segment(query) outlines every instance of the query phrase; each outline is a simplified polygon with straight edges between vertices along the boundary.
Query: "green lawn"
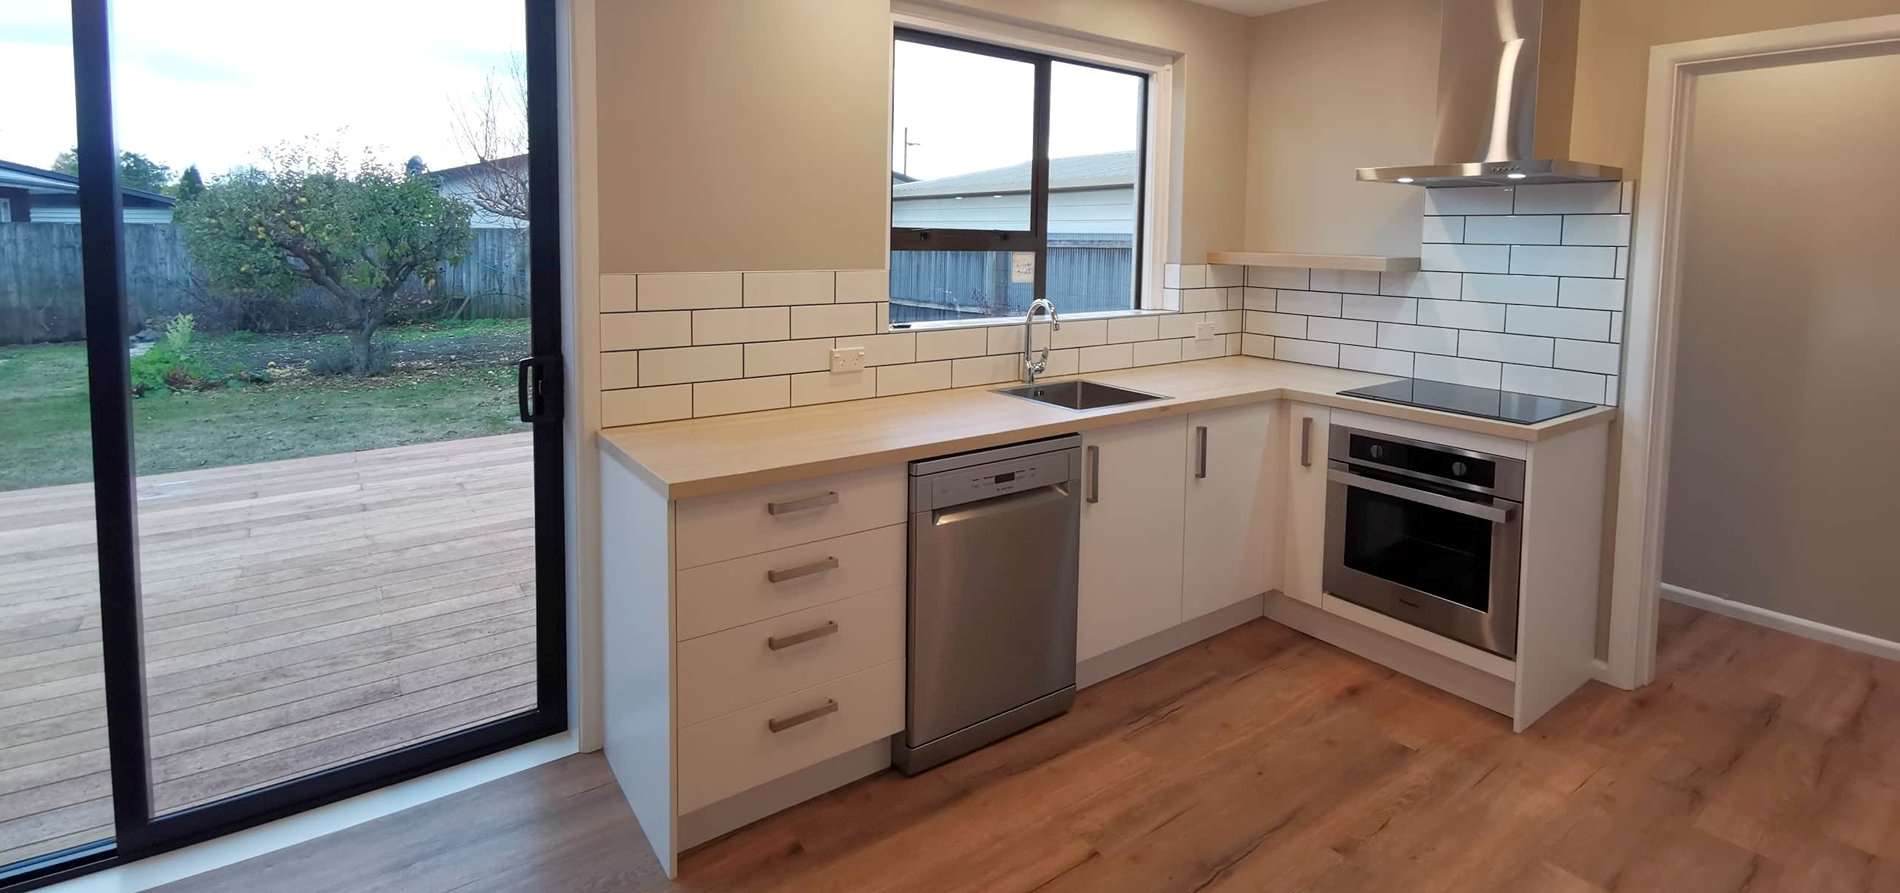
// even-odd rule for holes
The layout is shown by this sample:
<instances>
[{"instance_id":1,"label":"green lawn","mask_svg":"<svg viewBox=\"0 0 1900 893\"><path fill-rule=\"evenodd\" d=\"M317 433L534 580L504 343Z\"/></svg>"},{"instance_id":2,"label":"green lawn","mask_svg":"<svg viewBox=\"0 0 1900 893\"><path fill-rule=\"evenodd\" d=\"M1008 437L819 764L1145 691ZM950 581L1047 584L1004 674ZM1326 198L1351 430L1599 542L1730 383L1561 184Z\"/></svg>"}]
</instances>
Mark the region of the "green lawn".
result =
<instances>
[{"instance_id":1,"label":"green lawn","mask_svg":"<svg viewBox=\"0 0 1900 893\"><path fill-rule=\"evenodd\" d=\"M134 400L135 444L139 474L152 474L480 436L527 430L516 418L513 360L527 353L526 320L403 327L379 335L393 362L389 375L363 380L308 375L308 359L346 343L342 335L198 335L193 350L209 368L223 372L241 370L264 383L242 381L212 390L152 394ZM90 480L91 474L85 350L82 344L0 347L0 491Z\"/></svg>"}]
</instances>

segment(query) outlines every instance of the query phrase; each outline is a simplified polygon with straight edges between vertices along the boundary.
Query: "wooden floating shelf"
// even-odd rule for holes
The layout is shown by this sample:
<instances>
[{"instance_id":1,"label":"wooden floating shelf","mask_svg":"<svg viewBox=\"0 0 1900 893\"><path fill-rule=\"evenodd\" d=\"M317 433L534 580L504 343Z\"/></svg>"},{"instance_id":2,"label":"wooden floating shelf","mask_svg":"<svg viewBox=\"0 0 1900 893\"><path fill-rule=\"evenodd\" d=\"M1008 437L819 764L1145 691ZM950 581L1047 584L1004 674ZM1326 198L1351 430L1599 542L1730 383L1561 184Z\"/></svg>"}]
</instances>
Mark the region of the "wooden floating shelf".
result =
<instances>
[{"instance_id":1,"label":"wooden floating shelf","mask_svg":"<svg viewBox=\"0 0 1900 893\"><path fill-rule=\"evenodd\" d=\"M1414 272L1420 269L1420 259L1416 257L1393 257L1358 255L1339 255L1287 252L1243 251L1228 251L1214 250L1207 253L1207 263L1219 264L1295 268L1306 268L1380 272Z\"/></svg>"}]
</instances>

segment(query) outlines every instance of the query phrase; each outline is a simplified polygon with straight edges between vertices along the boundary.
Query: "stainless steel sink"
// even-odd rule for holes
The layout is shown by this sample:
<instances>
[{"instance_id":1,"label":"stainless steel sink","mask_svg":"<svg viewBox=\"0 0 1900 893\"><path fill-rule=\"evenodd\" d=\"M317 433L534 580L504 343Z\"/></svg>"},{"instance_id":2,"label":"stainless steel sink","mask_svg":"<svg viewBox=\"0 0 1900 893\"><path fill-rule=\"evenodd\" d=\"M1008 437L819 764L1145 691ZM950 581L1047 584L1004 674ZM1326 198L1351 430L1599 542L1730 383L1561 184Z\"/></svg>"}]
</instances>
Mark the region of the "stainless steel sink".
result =
<instances>
[{"instance_id":1,"label":"stainless steel sink","mask_svg":"<svg viewBox=\"0 0 1900 893\"><path fill-rule=\"evenodd\" d=\"M1035 384L999 389L998 393L1074 410L1087 410L1166 398L1160 395L1108 385L1088 380L1071 380L1046 384Z\"/></svg>"}]
</instances>

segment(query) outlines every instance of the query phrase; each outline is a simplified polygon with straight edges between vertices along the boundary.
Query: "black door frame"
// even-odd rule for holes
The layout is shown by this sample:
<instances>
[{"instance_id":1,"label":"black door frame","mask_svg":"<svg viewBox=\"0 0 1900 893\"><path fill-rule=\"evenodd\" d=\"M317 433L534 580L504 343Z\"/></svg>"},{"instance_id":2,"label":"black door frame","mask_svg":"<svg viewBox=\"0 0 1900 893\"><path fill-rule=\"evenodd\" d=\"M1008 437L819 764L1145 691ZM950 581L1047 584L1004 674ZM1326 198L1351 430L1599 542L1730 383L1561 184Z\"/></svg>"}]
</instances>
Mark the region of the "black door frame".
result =
<instances>
[{"instance_id":1,"label":"black door frame","mask_svg":"<svg viewBox=\"0 0 1900 893\"><path fill-rule=\"evenodd\" d=\"M532 427L536 558L537 705L533 710L333 768L162 816L153 816L146 715L134 445L124 302L126 291L118 153L113 131L109 0L71 0L88 368L108 742L116 834L112 841L79 846L0 869L0 891L26 890L216 837L373 790L563 731L568 727L567 690L564 435L560 378L562 342L557 0L523 0L525 16L530 195L530 321L538 410Z\"/></svg>"}]
</instances>

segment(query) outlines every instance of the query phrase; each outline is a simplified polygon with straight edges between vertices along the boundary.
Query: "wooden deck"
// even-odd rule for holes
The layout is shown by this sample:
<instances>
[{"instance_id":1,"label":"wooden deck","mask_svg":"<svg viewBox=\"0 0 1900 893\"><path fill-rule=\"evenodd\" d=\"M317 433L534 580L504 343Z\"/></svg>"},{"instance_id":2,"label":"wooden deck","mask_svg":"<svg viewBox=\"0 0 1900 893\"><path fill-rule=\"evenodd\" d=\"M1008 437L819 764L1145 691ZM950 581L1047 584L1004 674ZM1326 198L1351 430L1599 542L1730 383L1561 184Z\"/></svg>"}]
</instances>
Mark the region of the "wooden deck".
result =
<instances>
[{"instance_id":1,"label":"wooden deck","mask_svg":"<svg viewBox=\"0 0 1900 893\"><path fill-rule=\"evenodd\" d=\"M530 442L524 433L141 478L139 499L148 695L156 808L167 812L321 769L533 706L534 606ZM77 485L0 493L0 864L111 836L91 486Z\"/></svg>"}]
</instances>

